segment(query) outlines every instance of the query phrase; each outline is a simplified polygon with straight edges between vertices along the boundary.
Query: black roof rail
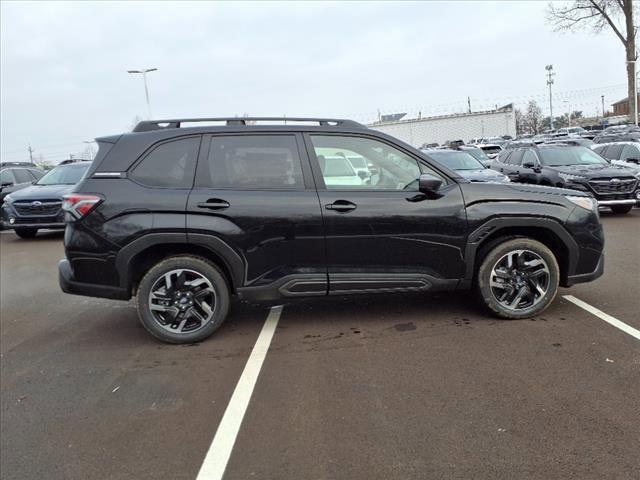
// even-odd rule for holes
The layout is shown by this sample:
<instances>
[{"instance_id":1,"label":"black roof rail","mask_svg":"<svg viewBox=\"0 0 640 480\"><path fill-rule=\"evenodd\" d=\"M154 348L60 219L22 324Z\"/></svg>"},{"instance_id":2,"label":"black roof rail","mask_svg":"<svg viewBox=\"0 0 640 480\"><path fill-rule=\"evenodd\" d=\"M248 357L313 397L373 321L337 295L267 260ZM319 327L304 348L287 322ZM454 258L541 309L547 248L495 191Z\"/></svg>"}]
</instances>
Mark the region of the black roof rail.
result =
<instances>
[{"instance_id":1,"label":"black roof rail","mask_svg":"<svg viewBox=\"0 0 640 480\"><path fill-rule=\"evenodd\" d=\"M137 124L132 132L142 132L166 129L171 128L181 128L182 123L217 122L225 122L227 126L244 125L251 124L257 122L283 122L284 124L302 122L313 123L317 122L319 126L334 126L352 128L367 128L366 126L352 120L342 119L312 118L292 117L216 117L212 118L196 118L174 119L156 120L142 121Z\"/></svg>"}]
</instances>

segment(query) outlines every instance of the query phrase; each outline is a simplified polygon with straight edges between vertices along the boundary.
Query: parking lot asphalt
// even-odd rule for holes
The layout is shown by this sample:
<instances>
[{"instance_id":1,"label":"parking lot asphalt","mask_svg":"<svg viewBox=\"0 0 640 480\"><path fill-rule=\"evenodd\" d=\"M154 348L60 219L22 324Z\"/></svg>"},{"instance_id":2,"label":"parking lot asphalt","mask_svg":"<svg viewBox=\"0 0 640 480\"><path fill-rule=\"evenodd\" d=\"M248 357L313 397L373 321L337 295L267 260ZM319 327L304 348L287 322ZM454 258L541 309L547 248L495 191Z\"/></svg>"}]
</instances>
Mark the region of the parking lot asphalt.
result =
<instances>
[{"instance_id":1,"label":"parking lot asphalt","mask_svg":"<svg viewBox=\"0 0 640 480\"><path fill-rule=\"evenodd\" d=\"M598 281L561 290L554 304L537 319L504 322L488 316L467 293L360 296L285 304L227 465L224 479L522 478L633 479L640 478L640 341L561 297L569 294L640 330L640 209L622 217L602 213L607 239L605 276ZM229 319L211 339L196 345L172 346L157 342L139 325L133 304L65 295L58 289L56 263L63 254L61 233L43 233L33 240L20 240L10 232L0 234L0 454L1 479L195 479L269 311L269 306L235 303Z\"/></svg>"}]
</instances>

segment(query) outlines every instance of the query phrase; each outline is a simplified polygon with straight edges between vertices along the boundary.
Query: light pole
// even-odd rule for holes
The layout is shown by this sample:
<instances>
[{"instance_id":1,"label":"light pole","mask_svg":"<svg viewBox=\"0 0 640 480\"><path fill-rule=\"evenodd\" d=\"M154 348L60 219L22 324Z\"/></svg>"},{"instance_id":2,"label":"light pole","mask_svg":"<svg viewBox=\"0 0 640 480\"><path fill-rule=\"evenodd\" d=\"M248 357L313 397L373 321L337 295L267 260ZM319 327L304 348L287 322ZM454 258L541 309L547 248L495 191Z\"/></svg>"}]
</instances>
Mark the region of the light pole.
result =
<instances>
[{"instance_id":1,"label":"light pole","mask_svg":"<svg viewBox=\"0 0 640 480\"><path fill-rule=\"evenodd\" d=\"M566 110L567 108L568 116L568 126L571 127L571 113L570 102L567 100L563 100L563 105L564 103Z\"/></svg>"},{"instance_id":2,"label":"light pole","mask_svg":"<svg viewBox=\"0 0 640 480\"><path fill-rule=\"evenodd\" d=\"M554 82L553 77L555 74L553 71L553 65L549 64L545 68L547 71L547 84L549 87L549 92L550 114L550 129L553 130L554 128L553 118L552 99L552 86Z\"/></svg>"},{"instance_id":3,"label":"light pole","mask_svg":"<svg viewBox=\"0 0 640 480\"><path fill-rule=\"evenodd\" d=\"M602 107L602 117L604 123L605 115L605 96L603 95L601 95Z\"/></svg>"},{"instance_id":4,"label":"light pole","mask_svg":"<svg viewBox=\"0 0 640 480\"><path fill-rule=\"evenodd\" d=\"M132 70L126 71L131 74L142 74L144 83L146 101L148 113L148 119L151 119L151 113L149 96L146 75L150 72L157 71L157 68L148 68L150 69Z\"/></svg>"}]
</instances>

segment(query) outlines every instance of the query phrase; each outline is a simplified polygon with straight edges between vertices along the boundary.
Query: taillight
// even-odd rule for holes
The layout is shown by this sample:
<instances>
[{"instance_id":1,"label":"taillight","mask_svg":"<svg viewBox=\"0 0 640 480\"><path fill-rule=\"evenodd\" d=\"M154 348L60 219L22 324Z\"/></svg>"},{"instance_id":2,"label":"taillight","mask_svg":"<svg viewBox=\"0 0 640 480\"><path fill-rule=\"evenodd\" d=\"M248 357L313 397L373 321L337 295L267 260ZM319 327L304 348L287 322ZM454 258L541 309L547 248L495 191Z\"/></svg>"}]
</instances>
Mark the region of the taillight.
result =
<instances>
[{"instance_id":1,"label":"taillight","mask_svg":"<svg viewBox=\"0 0 640 480\"><path fill-rule=\"evenodd\" d=\"M102 201L102 198L96 195L78 194L69 194L63 196L62 209L72 215L77 219L79 219L85 216Z\"/></svg>"}]
</instances>

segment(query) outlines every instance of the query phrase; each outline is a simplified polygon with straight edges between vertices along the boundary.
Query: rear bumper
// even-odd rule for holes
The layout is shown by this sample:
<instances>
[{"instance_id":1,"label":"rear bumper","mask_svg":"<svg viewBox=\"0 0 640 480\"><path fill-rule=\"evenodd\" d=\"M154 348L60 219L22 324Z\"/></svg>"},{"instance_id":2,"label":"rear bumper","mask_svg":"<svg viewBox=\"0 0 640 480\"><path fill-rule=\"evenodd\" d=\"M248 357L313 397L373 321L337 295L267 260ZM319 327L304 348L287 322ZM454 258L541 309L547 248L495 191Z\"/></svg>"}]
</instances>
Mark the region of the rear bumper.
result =
<instances>
[{"instance_id":1,"label":"rear bumper","mask_svg":"<svg viewBox=\"0 0 640 480\"><path fill-rule=\"evenodd\" d=\"M84 283L76 281L73 275L73 271L69 262L67 259L61 259L58 264L59 282L61 288L63 292L70 294L121 300L128 300L130 295L127 289L118 287L104 285Z\"/></svg>"},{"instance_id":2,"label":"rear bumper","mask_svg":"<svg viewBox=\"0 0 640 480\"><path fill-rule=\"evenodd\" d=\"M604 272L604 254L602 254L597 264L596 269L592 272L587 273L568 276L567 280L563 286L569 287L579 283L583 283L592 281L602 276Z\"/></svg>"}]
</instances>

